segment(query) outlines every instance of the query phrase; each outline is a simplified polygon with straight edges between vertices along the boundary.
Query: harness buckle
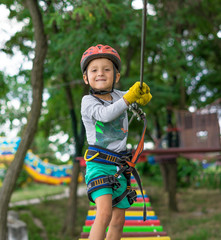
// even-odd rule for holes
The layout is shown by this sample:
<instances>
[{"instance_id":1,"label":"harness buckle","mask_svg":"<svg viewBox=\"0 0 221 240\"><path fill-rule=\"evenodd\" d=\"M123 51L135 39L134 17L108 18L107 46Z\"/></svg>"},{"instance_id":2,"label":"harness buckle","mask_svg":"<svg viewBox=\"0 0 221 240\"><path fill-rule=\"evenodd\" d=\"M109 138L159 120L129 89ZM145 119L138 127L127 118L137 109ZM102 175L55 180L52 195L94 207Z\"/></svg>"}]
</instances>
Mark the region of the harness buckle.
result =
<instances>
[{"instance_id":1,"label":"harness buckle","mask_svg":"<svg viewBox=\"0 0 221 240\"><path fill-rule=\"evenodd\" d=\"M124 165L126 165L130 168L135 168L135 163L133 163L131 162L132 158L132 156L131 152L129 153L128 154L121 157L123 164Z\"/></svg>"},{"instance_id":2,"label":"harness buckle","mask_svg":"<svg viewBox=\"0 0 221 240\"><path fill-rule=\"evenodd\" d=\"M110 184L112 184L112 189L114 190L118 190L116 189L120 188L121 185L119 181L112 175L108 175L107 177Z\"/></svg>"},{"instance_id":3,"label":"harness buckle","mask_svg":"<svg viewBox=\"0 0 221 240\"><path fill-rule=\"evenodd\" d=\"M137 194L135 190L130 190L130 191L127 196L128 200L131 206L136 200L137 202Z\"/></svg>"}]
</instances>

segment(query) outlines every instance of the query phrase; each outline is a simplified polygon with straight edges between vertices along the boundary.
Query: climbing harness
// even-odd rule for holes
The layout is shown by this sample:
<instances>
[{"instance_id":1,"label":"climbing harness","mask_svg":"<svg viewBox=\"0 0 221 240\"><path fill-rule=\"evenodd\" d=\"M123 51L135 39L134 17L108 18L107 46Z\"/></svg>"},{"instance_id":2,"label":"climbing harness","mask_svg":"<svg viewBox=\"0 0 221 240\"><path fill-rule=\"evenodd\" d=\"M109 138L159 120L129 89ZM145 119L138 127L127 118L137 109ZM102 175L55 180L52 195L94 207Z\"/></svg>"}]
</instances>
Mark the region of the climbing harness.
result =
<instances>
[{"instance_id":1,"label":"climbing harness","mask_svg":"<svg viewBox=\"0 0 221 240\"><path fill-rule=\"evenodd\" d=\"M117 153L99 146L94 145L90 145L86 151L84 157L85 161L90 161L99 163L103 164L112 165L118 166L119 170L113 175L102 175L98 177L92 179L88 182L87 186L87 190L88 196L90 201L94 202L90 194L95 191L104 188L112 188L113 191L119 188L120 184L117 178L122 174L124 175L127 181L127 186L125 191L121 195L116 198L112 199L112 206L116 206L120 201L127 197L130 204L132 205L134 201L136 201L137 196L136 191L131 189L131 174L133 175L138 185L142 195L144 201L144 196L141 181L138 173L135 167L141 153L142 153L144 144L144 138L146 130L146 121L145 114L135 103L129 108L139 119L144 121L144 125L140 141L133 155L129 152ZM146 205L144 202L143 216L143 220L146 221Z\"/></svg>"}]
</instances>

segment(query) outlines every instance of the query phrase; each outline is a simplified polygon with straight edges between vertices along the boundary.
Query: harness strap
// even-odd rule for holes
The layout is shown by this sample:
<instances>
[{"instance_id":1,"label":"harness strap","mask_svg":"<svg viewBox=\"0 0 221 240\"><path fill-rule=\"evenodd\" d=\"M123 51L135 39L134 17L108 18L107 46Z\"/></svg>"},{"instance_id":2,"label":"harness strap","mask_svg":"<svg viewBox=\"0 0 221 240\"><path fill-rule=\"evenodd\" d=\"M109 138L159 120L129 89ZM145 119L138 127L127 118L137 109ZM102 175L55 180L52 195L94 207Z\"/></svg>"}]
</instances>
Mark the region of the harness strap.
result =
<instances>
[{"instance_id":1,"label":"harness strap","mask_svg":"<svg viewBox=\"0 0 221 240\"><path fill-rule=\"evenodd\" d=\"M110 165L111 164L119 166L125 163L124 157L128 158L128 157L124 155L127 154L126 152L122 153L116 153L112 151L105 149L99 146L93 145L89 145L88 150L87 149L84 156L84 160L88 162L88 161L92 161Z\"/></svg>"},{"instance_id":2,"label":"harness strap","mask_svg":"<svg viewBox=\"0 0 221 240\"><path fill-rule=\"evenodd\" d=\"M114 190L118 189L121 186L117 178L122 172L124 174L127 180L127 187L125 191L119 196L112 200L112 205L113 207L116 205L126 197L128 197L128 200L131 206L136 199L136 195L137 197L136 191L132 190L131 189L131 179L130 177L131 173L127 171L127 166L125 166L116 173L118 174L113 175L109 175L107 176L103 175L92 179L90 180L87 186L87 190L88 196L90 201L94 202L91 196L91 193L102 188L111 188Z\"/></svg>"},{"instance_id":3,"label":"harness strap","mask_svg":"<svg viewBox=\"0 0 221 240\"><path fill-rule=\"evenodd\" d=\"M130 205L132 205L134 201L135 202L137 199L137 194L135 190L130 190L130 191L127 196L128 196L128 198Z\"/></svg>"},{"instance_id":4,"label":"harness strap","mask_svg":"<svg viewBox=\"0 0 221 240\"><path fill-rule=\"evenodd\" d=\"M112 205L113 207L119 203L121 201L127 196L128 196L130 190L130 186L128 190L128 186L127 188L123 193L123 194L119 196L112 200Z\"/></svg>"},{"instance_id":5,"label":"harness strap","mask_svg":"<svg viewBox=\"0 0 221 240\"><path fill-rule=\"evenodd\" d=\"M144 204L143 207L143 221L146 221L146 207L145 200L143 192L143 190L140 177L136 169L134 167L132 173L138 185L141 192Z\"/></svg>"},{"instance_id":6,"label":"harness strap","mask_svg":"<svg viewBox=\"0 0 221 240\"><path fill-rule=\"evenodd\" d=\"M116 178L123 173L128 169L128 166L126 165L122 167L121 166L120 170L117 171L114 175L115 179ZM126 178L128 179L127 175Z\"/></svg>"},{"instance_id":7,"label":"harness strap","mask_svg":"<svg viewBox=\"0 0 221 240\"><path fill-rule=\"evenodd\" d=\"M94 202L91 196L91 193L95 191L105 187L106 188L112 188L114 190L118 189L120 186L120 184L118 180L112 175L101 175L101 176L94 178L90 180L87 186L87 191L89 199L92 202Z\"/></svg>"},{"instance_id":8,"label":"harness strap","mask_svg":"<svg viewBox=\"0 0 221 240\"><path fill-rule=\"evenodd\" d=\"M140 189L144 204L143 207L143 221L146 221L146 207L144 195L142 186L140 177L136 169L137 168L129 167L129 169L127 165L124 165L114 176L114 177L118 177L119 175L123 173L125 176L127 180L127 188L124 193L120 196L114 199L116 201L120 202L125 196L129 196L129 197L133 196L134 199L136 199L133 192L134 191L137 197L136 191L132 190L131 189L131 173L132 173L138 185L139 189Z\"/></svg>"},{"instance_id":9,"label":"harness strap","mask_svg":"<svg viewBox=\"0 0 221 240\"><path fill-rule=\"evenodd\" d=\"M126 197L128 197L128 198L130 205L134 202L133 201L131 198L129 201L129 195L131 191L131 174L130 172L126 172L128 167L126 166L122 167L114 176L114 177L118 177L119 175L123 173L127 180L127 187L125 191L119 196L117 197L112 200L112 206L114 207L116 205Z\"/></svg>"},{"instance_id":10,"label":"harness strap","mask_svg":"<svg viewBox=\"0 0 221 240\"><path fill-rule=\"evenodd\" d=\"M109 164L111 163L109 162L111 162L116 165L120 165L124 162L119 157L104 153L98 150L93 150L87 149L89 150L86 150L84 158L87 161L95 160L98 161L102 161L100 162L104 163L106 162L104 160L108 161L106 163ZM86 157L89 156L93 156L89 158Z\"/></svg>"},{"instance_id":11,"label":"harness strap","mask_svg":"<svg viewBox=\"0 0 221 240\"><path fill-rule=\"evenodd\" d=\"M132 158L131 163L136 164L137 160L138 162L139 157L141 154L143 150L144 146L144 139L147 126L147 122L145 116L143 115L141 115L142 119L144 123L143 129L142 133L141 138L138 145Z\"/></svg>"}]
</instances>

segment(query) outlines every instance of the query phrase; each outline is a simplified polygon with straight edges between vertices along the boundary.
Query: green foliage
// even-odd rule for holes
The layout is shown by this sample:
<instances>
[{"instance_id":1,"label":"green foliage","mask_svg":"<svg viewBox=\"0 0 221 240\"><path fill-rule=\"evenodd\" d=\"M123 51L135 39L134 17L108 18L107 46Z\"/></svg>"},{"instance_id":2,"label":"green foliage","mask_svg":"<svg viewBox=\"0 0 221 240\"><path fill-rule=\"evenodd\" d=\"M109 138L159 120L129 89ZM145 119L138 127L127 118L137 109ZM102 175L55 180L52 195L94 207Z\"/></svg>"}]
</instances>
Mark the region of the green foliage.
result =
<instances>
[{"instance_id":1,"label":"green foliage","mask_svg":"<svg viewBox=\"0 0 221 240\"><path fill-rule=\"evenodd\" d=\"M8 88L8 87L5 81L5 77L3 73L4 72L0 72L0 98L4 98L9 89Z\"/></svg>"},{"instance_id":2,"label":"green foliage","mask_svg":"<svg viewBox=\"0 0 221 240\"><path fill-rule=\"evenodd\" d=\"M202 163L199 161L186 160L186 159L180 157L179 159L178 157L178 186L181 187L190 187L203 188L220 189L221 187L221 167L217 165L211 166L207 168L204 169Z\"/></svg>"},{"instance_id":3,"label":"green foliage","mask_svg":"<svg viewBox=\"0 0 221 240\"><path fill-rule=\"evenodd\" d=\"M186 160L185 158L179 157L177 161L178 163L177 179L178 187L189 187L194 184L193 183L196 177L200 175L198 174L201 174L202 168L200 164L192 161L190 160Z\"/></svg>"},{"instance_id":4,"label":"green foliage","mask_svg":"<svg viewBox=\"0 0 221 240\"><path fill-rule=\"evenodd\" d=\"M137 163L136 167L141 176L144 176L150 180L151 182L155 182L155 184L160 184L158 183L162 182L162 178L160 170L159 164L151 164L147 162L139 162L141 163Z\"/></svg>"},{"instance_id":5,"label":"green foliage","mask_svg":"<svg viewBox=\"0 0 221 240\"><path fill-rule=\"evenodd\" d=\"M202 171L201 175L196 179L197 182L200 186L205 187L212 189L217 189L217 188L221 189L221 166L217 165L210 166Z\"/></svg>"},{"instance_id":6,"label":"green foliage","mask_svg":"<svg viewBox=\"0 0 221 240\"><path fill-rule=\"evenodd\" d=\"M54 201L44 201L39 204L27 206L12 208L19 212L19 218L27 224L29 239L36 240L41 240L46 232L48 239L53 240L69 240L73 239L75 240L79 239L80 234L82 230L82 227L85 221L88 209L88 201L87 196L79 197L78 205L78 209L76 225L76 230L75 235L71 237L66 235L62 233L62 229L63 223L67 209L66 210L67 199L58 200ZM36 224L36 222L40 222L42 224L43 228Z\"/></svg>"},{"instance_id":7,"label":"green foliage","mask_svg":"<svg viewBox=\"0 0 221 240\"><path fill-rule=\"evenodd\" d=\"M69 144L74 144L79 140L81 124L80 107L82 95L87 92L84 88L80 66L81 55L89 46L101 43L111 45L119 51L122 61L122 67L120 89L127 90L135 81L139 81L141 24L142 11L133 9L129 0L118 1L91 0L87 1L68 1L39 1L49 45L44 75L47 98L44 103L36 140L33 145L33 149L41 154L45 152L50 154L50 160L55 159L50 149L44 146L51 144L47 137L62 133L69 135L67 143L63 144L55 143L61 152L66 153ZM165 132L168 106L174 109L185 109L192 105L199 107L211 102L220 97L220 77L221 70L220 39L217 34L220 30L221 10L221 4L220 0L184 1L175 0L162 2L150 0L149 3L155 13L147 15L147 22L144 73L144 81L150 85L153 98L148 106L144 107L148 120L148 132L146 139L151 140L162 137ZM11 123L11 128L15 127L12 123L14 119L20 119L20 128L24 125L30 106L30 71L22 70L22 65L19 75L4 79L0 74L0 97L6 99L2 103L5 109L5 114L0 119L2 124L9 119ZM24 27L8 40L2 50L12 55L15 48L19 49L26 58L31 60L34 48L33 35L33 26L28 12L22 1L2 1L10 11L9 19L15 18L19 21L24 23ZM67 102L67 93L66 88L70 88L74 102L74 111L76 115L77 134L73 132L69 106ZM143 127L135 121L130 126L129 142L134 146L138 140L138 132ZM192 166L182 167L179 176L183 185L185 185L182 174L190 174ZM18 99L20 106L19 111L6 103L13 99Z\"/></svg>"},{"instance_id":8,"label":"green foliage","mask_svg":"<svg viewBox=\"0 0 221 240\"><path fill-rule=\"evenodd\" d=\"M221 189L221 167L216 165L204 169L202 163L199 161L190 160L180 157L177 160L177 188L186 188L191 187L198 188ZM160 168L158 163L152 164L148 162L142 162L138 163L136 167L142 177L146 177L150 181L151 179L152 184L162 184L162 178Z\"/></svg>"},{"instance_id":9,"label":"green foliage","mask_svg":"<svg viewBox=\"0 0 221 240\"><path fill-rule=\"evenodd\" d=\"M16 184L15 189L19 189L30 183L32 180L31 180L29 175L28 174L25 170L22 170L20 173L20 174L16 182Z\"/></svg>"},{"instance_id":10,"label":"green foliage","mask_svg":"<svg viewBox=\"0 0 221 240\"><path fill-rule=\"evenodd\" d=\"M25 212L27 213L23 213L20 215L20 219L26 223L27 223L27 225L28 233L33 233L31 235L30 237L30 234L29 234L29 238L35 240L40 240L42 239L41 232L41 228L36 225L33 218L30 214L31 213Z\"/></svg>"}]
</instances>

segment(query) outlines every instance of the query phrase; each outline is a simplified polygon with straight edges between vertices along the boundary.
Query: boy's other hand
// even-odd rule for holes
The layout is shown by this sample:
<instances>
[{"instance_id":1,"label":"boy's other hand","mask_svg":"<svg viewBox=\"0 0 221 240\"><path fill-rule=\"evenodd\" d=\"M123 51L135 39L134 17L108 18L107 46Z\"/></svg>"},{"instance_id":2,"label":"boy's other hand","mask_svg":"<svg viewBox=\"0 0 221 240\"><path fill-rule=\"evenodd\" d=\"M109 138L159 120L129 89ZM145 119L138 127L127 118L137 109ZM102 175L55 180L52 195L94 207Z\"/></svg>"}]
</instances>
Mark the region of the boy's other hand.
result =
<instances>
[{"instance_id":1,"label":"boy's other hand","mask_svg":"<svg viewBox=\"0 0 221 240\"><path fill-rule=\"evenodd\" d=\"M145 83L143 83L142 88L141 90L140 86L140 82L136 82L123 97L126 101L124 101L128 104L130 104L137 101L137 100L141 99L142 96L148 94L146 95L150 94L150 90L149 86ZM143 103L144 103L147 101L145 100L140 101ZM146 100L147 95L146 97L144 97Z\"/></svg>"}]
</instances>

